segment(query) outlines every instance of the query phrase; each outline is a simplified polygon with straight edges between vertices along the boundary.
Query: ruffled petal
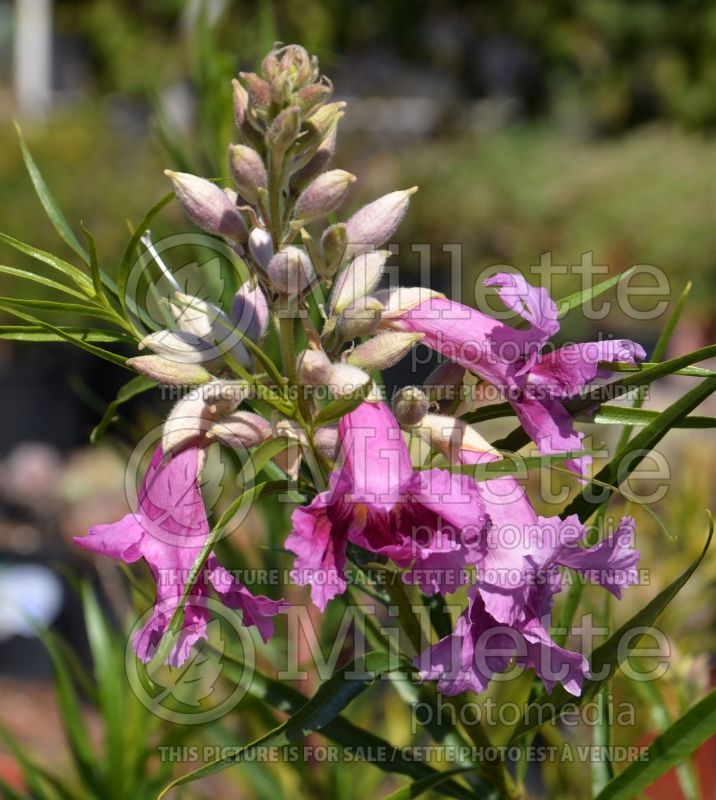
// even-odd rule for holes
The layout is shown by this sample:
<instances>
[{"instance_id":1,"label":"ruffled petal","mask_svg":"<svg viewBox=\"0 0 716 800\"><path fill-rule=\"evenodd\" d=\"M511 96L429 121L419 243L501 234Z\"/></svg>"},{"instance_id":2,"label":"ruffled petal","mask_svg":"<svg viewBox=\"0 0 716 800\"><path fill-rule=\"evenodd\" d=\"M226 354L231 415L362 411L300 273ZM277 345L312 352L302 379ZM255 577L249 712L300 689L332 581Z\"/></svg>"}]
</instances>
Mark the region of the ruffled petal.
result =
<instances>
[{"instance_id":1,"label":"ruffled petal","mask_svg":"<svg viewBox=\"0 0 716 800\"><path fill-rule=\"evenodd\" d=\"M634 548L635 523L633 517L623 517L616 531L594 547L586 549L573 545L563 547L556 557L557 561L562 565L582 572L591 582L602 586L620 599L622 590L626 586L638 584L638 571L636 567L640 556L639 551Z\"/></svg>"},{"instance_id":2,"label":"ruffled petal","mask_svg":"<svg viewBox=\"0 0 716 800\"><path fill-rule=\"evenodd\" d=\"M254 595L245 587L241 584L223 567L212 557L207 564L207 575L226 607L242 610L242 624L248 627L255 625L264 643L274 634L274 618L289 605L283 600L273 600L262 595Z\"/></svg>"},{"instance_id":3,"label":"ruffled petal","mask_svg":"<svg viewBox=\"0 0 716 800\"><path fill-rule=\"evenodd\" d=\"M141 545L144 529L141 516L136 514L128 514L117 522L93 526L85 537L73 537L73 541L80 547L117 560L121 560L127 563L133 563L142 557Z\"/></svg>"},{"instance_id":4,"label":"ruffled petal","mask_svg":"<svg viewBox=\"0 0 716 800\"><path fill-rule=\"evenodd\" d=\"M285 547L297 556L294 563L293 578L299 585L311 585L311 597L316 606L323 612L329 601L346 590L346 583L343 572L345 564L345 551L348 534L348 527L351 514L350 507L336 498L336 490L330 490L316 496L309 506L296 508L292 515L292 530L285 542Z\"/></svg>"},{"instance_id":5,"label":"ruffled petal","mask_svg":"<svg viewBox=\"0 0 716 800\"><path fill-rule=\"evenodd\" d=\"M537 399L544 398L567 398L576 394L597 377L605 377L612 373L606 370L598 370L598 363L619 361L632 364L645 359L646 353L639 343L624 339L616 339L566 345L552 352L544 354L531 369L527 383L531 395Z\"/></svg>"},{"instance_id":6,"label":"ruffled petal","mask_svg":"<svg viewBox=\"0 0 716 800\"><path fill-rule=\"evenodd\" d=\"M558 454L582 449L583 434L575 430L572 418L558 400L537 400L524 395L518 400L512 401L512 405L524 429L543 454ZM588 455L564 462L567 467L578 474L585 475L591 459Z\"/></svg>"}]
</instances>

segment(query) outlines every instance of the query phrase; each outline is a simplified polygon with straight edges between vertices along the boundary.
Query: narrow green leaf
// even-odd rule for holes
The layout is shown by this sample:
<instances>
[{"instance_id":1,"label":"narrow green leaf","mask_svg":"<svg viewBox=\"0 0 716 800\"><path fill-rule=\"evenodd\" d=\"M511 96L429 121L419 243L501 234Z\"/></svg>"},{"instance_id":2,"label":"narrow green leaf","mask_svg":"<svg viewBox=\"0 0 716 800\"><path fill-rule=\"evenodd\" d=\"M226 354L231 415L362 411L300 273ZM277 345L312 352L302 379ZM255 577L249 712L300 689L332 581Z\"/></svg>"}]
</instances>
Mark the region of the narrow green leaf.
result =
<instances>
[{"instance_id":1,"label":"narrow green leaf","mask_svg":"<svg viewBox=\"0 0 716 800\"><path fill-rule=\"evenodd\" d=\"M558 316L562 317L573 308L581 306L590 299L600 295L631 275L635 267L631 267L621 273L611 277L587 289L579 291L557 301L558 311Z\"/></svg>"},{"instance_id":2,"label":"narrow green leaf","mask_svg":"<svg viewBox=\"0 0 716 800\"><path fill-rule=\"evenodd\" d=\"M88 264L88 254L82 246L72 230L56 202L52 196L44 179L26 144L19 125L15 124L24 161L36 192L48 217L56 230L65 243L81 257Z\"/></svg>"},{"instance_id":3,"label":"narrow green leaf","mask_svg":"<svg viewBox=\"0 0 716 800\"><path fill-rule=\"evenodd\" d=\"M124 664L118 653L112 634L105 617L101 611L95 595L89 584L85 583L82 587L82 598L86 628L94 667L95 682L98 689L99 707L104 725L104 749L105 757L99 764L105 773L102 778L111 789L113 797L122 797L122 787L125 775L123 761L125 750L125 729L126 722L122 699L125 692L123 677Z\"/></svg>"},{"instance_id":4,"label":"narrow green leaf","mask_svg":"<svg viewBox=\"0 0 716 800\"><path fill-rule=\"evenodd\" d=\"M104 298L104 291L102 283L102 273L98 261L94 237L90 231L81 223L82 230L87 241L89 250L88 259L94 291L97 298Z\"/></svg>"},{"instance_id":5,"label":"narrow green leaf","mask_svg":"<svg viewBox=\"0 0 716 800\"><path fill-rule=\"evenodd\" d=\"M4 297L0 296L0 303L6 306L21 308L26 308L50 311L69 314L78 314L88 316L93 316L104 319L108 321L114 321L114 316L110 313L94 305L56 301L11 297Z\"/></svg>"},{"instance_id":6,"label":"narrow green leaf","mask_svg":"<svg viewBox=\"0 0 716 800\"><path fill-rule=\"evenodd\" d=\"M50 324L35 317L0 303L0 310L4 310L25 321L34 324L50 333L52 333L84 350L111 362L124 367L126 359L121 356L98 347L68 332L64 329Z\"/></svg>"},{"instance_id":7,"label":"narrow green leaf","mask_svg":"<svg viewBox=\"0 0 716 800\"><path fill-rule=\"evenodd\" d=\"M410 800L419 796L427 791L436 787L440 784L453 777L462 773L474 771L477 767L458 767L439 772L438 774L422 778L406 786L401 788L387 796L384 800Z\"/></svg>"},{"instance_id":8,"label":"narrow green leaf","mask_svg":"<svg viewBox=\"0 0 716 800\"><path fill-rule=\"evenodd\" d=\"M5 244L40 262L47 265L70 278L83 292L87 297L91 297L93 293L92 281L84 272L68 262L48 252L39 249L15 239L4 233L0 233L0 242Z\"/></svg>"},{"instance_id":9,"label":"narrow green leaf","mask_svg":"<svg viewBox=\"0 0 716 800\"><path fill-rule=\"evenodd\" d=\"M625 770L614 778L598 796L596 800L629 800L633 798L672 767L681 763L709 738L716 733L716 691L715 689L653 741L649 747L645 758L630 763Z\"/></svg>"},{"instance_id":10,"label":"narrow green leaf","mask_svg":"<svg viewBox=\"0 0 716 800\"><path fill-rule=\"evenodd\" d=\"M632 631L649 627L684 586L698 567L708 551L713 535L714 527L713 520L709 514L709 532L703 551L685 572L650 601L647 605L628 620L605 642L594 650L590 659L592 673L605 674L599 679L585 681L579 698L568 693L561 685L556 686L551 695L545 692L533 703L526 708L523 720L517 727L512 737L512 743L530 731L558 716L565 705L578 705L592 698L602 685L612 677L616 669L627 654L622 642L628 636L634 647L638 639Z\"/></svg>"},{"instance_id":11,"label":"narrow green leaf","mask_svg":"<svg viewBox=\"0 0 716 800\"><path fill-rule=\"evenodd\" d=\"M137 375L131 379L119 389L115 400L109 403L101 420L93 430L90 436L90 440L92 444L97 443L102 437L108 428L117 418L117 412L120 406L136 396L157 386L156 382L142 375Z\"/></svg>"},{"instance_id":12,"label":"narrow green leaf","mask_svg":"<svg viewBox=\"0 0 716 800\"><path fill-rule=\"evenodd\" d=\"M54 634L49 631L38 630L37 633L49 655L52 662L55 678L56 691L59 703L62 724L77 769L86 785L96 790L99 786L96 771L96 759L92 749L88 733L85 728L80 705L66 660L56 642Z\"/></svg>"},{"instance_id":13,"label":"narrow green leaf","mask_svg":"<svg viewBox=\"0 0 716 800\"><path fill-rule=\"evenodd\" d=\"M321 729L320 734L329 740L349 749L364 748L376 753L385 753L385 759L376 760L373 764L379 769L387 773L399 774L416 779L438 774L436 770L423 762L405 756L401 748L393 745L369 731L360 728L342 715L338 715ZM249 694L273 708L288 714L295 714L308 702L308 698L293 687L264 675L261 671L255 669L248 690ZM452 781L447 781L442 788L441 793L464 800L473 799L475 794ZM231 671L236 666L239 679L245 666L225 654L224 660L227 677L231 680Z\"/></svg>"},{"instance_id":14,"label":"narrow green leaf","mask_svg":"<svg viewBox=\"0 0 716 800\"><path fill-rule=\"evenodd\" d=\"M9 340L59 342L67 342L67 336L54 333L48 330L48 325L8 325L0 326L0 339ZM108 330L85 328L63 327L64 333L70 335L75 339L80 339L85 342L108 343L127 343L131 340L124 334Z\"/></svg>"},{"instance_id":15,"label":"narrow green leaf","mask_svg":"<svg viewBox=\"0 0 716 800\"><path fill-rule=\"evenodd\" d=\"M653 410L630 406L603 405L593 419L594 423L603 424L637 426L643 426L654 422L659 416L661 412ZM675 423L672 427L677 428L711 428L716 427L716 417L698 416L688 416Z\"/></svg>"},{"instance_id":16,"label":"narrow green leaf","mask_svg":"<svg viewBox=\"0 0 716 800\"><path fill-rule=\"evenodd\" d=\"M127 296L127 285L131 268L137 256L137 249L141 238L156 216L174 197L174 193L172 192L163 197L151 207L134 232L126 246L119 265L117 284L117 295L122 308L125 312L130 311L136 314L140 313L133 301L129 302Z\"/></svg>"},{"instance_id":17,"label":"narrow green leaf","mask_svg":"<svg viewBox=\"0 0 716 800\"><path fill-rule=\"evenodd\" d=\"M590 455L590 451L582 450L563 453L534 456L523 456L517 453L511 453L503 452L504 458L499 460L478 464L463 465L457 464L445 465L443 469L471 476L476 481L489 480L498 476L522 474L532 469L549 467L571 460Z\"/></svg>"},{"instance_id":18,"label":"narrow green leaf","mask_svg":"<svg viewBox=\"0 0 716 800\"><path fill-rule=\"evenodd\" d=\"M180 777L165 787L158 799L164 798L171 789L210 775L241 762L242 756L258 746L270 746L281 747L302 739L312 733L320 730L332 721L346 707L381 675L406 667L395 655L382 652L371 652L338 671L328 680L323 683L312 698L288 720L252 743L236 747L233 753ZM360 674L360 677L349 678L351 674Z\"/></svg>"},{"instance_id":19,"label":"narrow green leaf","mask_svg":"<svg viewBox=\"0 0 716 800\"><path fill-rule=\"evenodd\" d=\"M703 381L670 406L628 442L597 475L594 482L586 485L582 491L565 509L562 516L577 514L584 523L599 506L608 501L613 491L605 488L601 493L595 489L601 484L618 487L668 432L716 390L716 379L711 378Z\"/></svg>"},{"instance_id":20,"label":"narrow green leaf","mask_svg":"<svg viewBox=\"0 0 716 800\"><path fill-rule=\"evenodd\" d=\"M86 300L87 294L79 292L72 288L59 283L51 279L39 274L16 268L3 265L0 265L0 273L27 280L40 284L82 300Z\"/></svg>"}]
</instances>

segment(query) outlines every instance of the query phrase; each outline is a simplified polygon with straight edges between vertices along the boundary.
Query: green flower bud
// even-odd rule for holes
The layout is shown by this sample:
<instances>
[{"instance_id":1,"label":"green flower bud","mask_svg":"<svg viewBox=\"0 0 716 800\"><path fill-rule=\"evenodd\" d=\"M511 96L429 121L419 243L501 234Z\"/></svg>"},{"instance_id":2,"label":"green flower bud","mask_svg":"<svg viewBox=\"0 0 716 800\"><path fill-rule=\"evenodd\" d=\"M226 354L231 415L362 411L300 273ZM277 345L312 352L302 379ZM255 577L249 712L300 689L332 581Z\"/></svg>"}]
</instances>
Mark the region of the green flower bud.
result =
<instances>
[{"instance_id":1,"label":"green flower bud","mask_svg":"<svg viewBox=\"0 0 716 800\"><path fill-rule=\"evenodd\" d=\"M352 351L346 359L347 363L368 371L386 369L394 365L410 352L413 346L424 338L424 334L420 333L396 332L390 332L381 334L361 344Z\"/></svg>"},{"instance_id":2,"label":"green flower bud","mask_svg":"<svg viewBox=\"0 0 716 800\"><path fill-rule=\"evenodd\" d=\"M211 380L213 376L199 364L187 364L167 359L159 355L148 355L127 359L126 364L134 369L140 374L163 385L178 386L201 385Z\"/></svg>"},{"instance_id":3,"label":"green flower bud","mask_svg":"<svg viewBox=\"0 0 716 800\"><path fill-rule=\"evenodd\" d=\"M347 242L347 235L344 223L338 223L331 226L325 230L321 238L321 245L326 269L327 277L334 275L339 268L343 260Z\"/></svg>"},{"instance_id":4,"label":"green flower bud","mask_svg":"<svg viewBox=\"0 0 716 800\"><path fill-rule=\"evenodd\" d=\"M382 276L386 259L390 255L389 251L373 251L355 257L340 274L334 284L329 301L329 311L331 315L340 313L357 300L370 294L379 282Z\"/></svg>"},{"instance_id":5,"label":"green flower bud","mask_svg":"<svg viewBox=\"0 0 716 800\"><path fill-rule=\"evenodd\" d=\"M346 223L348 242L348 255L354 255L363 253L376 248L390 239L396 231L400 223L406 214L411 196L417 191L417 186L407 190L392 192L365 206L353 215Z\"/></svg>"},{"instance_id":6,"label":"green flower bud","mask_svg":"<svg viewBox=\"0 0 716 800\"><path fill-rule=\"evenodd\" d=\"M274 255L267 266L266 272L273 286L279 294L288 297L296 297L305 291L316 277L310 260L304 250L293 246L288 246Z\"/></svg>"},{"instance_id":7,"label":"green flower bud","mask_svg":"<svg viewBox=\"0 0 716 800\"><path fill-rule=\"evenodd\" d=\"M267 173L261 156L253 149L244 145L231 145L229 147L229 166L235 183L241 196L249 203L253 204L257 203L257 188L267 188Z\"/></svg>"},{"instance_id":8,"label":"green flower bud","mask_svg":"<svg viewBox=\"0 0 716 800\"><path fill-rule=\"evenodd\" d=\"M423 392L418 388L414 386L408 386L400 389L394 396L392 400L392 406L393 412L399 424L406 427L411 427L419 424L428 412L429 408L429 401Z\"/></svg>"},{"instance_id":9,"label":"green flower bud","mask_svg":"<svg viewBox=\"0 0 716 800\"><path fill-rule=\"evenodd\" d=\"M248 240L248 231L240 213L230 198L219 186L205 179L189 174L165 170L165 174L172 180L176 196L188 217L200 228L210 233L219 235L242 243Z\"/></svg>"},{"instance_id":10,"label":"green flower bud","mask_svg":"<svg viewBox=\"0 0 716 800\"><path fill-rule=\"evenodd\" d=\"M374 297L359 298L341 312L336 321L336 330L341 340L346 341L373 334L379 325L383 308L382 304Z\"/></svg>"},{"instance_id":11,"label":"green flower bud","mask_svg":"<svg viewBox=\"0 0 716 800\"><path fill-rule=\"evenodd\" d=\"M297 200L294 209L294 219L304 222L309 222L327 215L338 208L346 199L351 185L356 179L354 175L343 170L337 169L325 173L317 177L301 194Z\"/></svg>"}]
</instances>

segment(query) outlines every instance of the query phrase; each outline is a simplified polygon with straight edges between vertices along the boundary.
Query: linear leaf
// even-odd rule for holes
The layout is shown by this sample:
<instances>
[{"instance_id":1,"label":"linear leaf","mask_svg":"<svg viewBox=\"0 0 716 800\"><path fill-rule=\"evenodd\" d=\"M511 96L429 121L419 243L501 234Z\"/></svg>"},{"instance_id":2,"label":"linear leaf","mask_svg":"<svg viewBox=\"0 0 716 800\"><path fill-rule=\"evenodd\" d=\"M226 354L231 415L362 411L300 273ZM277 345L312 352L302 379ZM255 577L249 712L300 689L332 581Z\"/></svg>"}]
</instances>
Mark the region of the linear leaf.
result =
<instances>
[{"instance_id":1,"label":"linear leaf","mask_svg":"<svg viewBox=\"0 0 716 800\"><path fill-rule=\"evenodd\" d=\"M474 771L476 767L457 767L429 776L420 779L390 794L385 800L410 800L437 786L452 777L465 772Z\"/></svg>"},{"instance_id":2,"label":"linear leaf","mask_svg":"<svg viewBox=\"0 0 716 800\"><path fill-rule=\"evenodd\" d=\"M680 764L711 736L716 732L716 689L699 702L651 743L648 748L645 758L633 762L607 785L597 797L597 800L629 800L639 795L641 791L674 766Z\"/></svg>"},{"instance_id":3,"label":"linear leaf","mask_svg":"<svg viewBox=\"0 0 716 800\"><path fill-rule=\"evenodd\" d=\"M58 301L29 299L31 298L0 297L0 301L3 305L21 308L26 308L50 311L71 314L80 314L88 316L95 316L112 322L114 318L112 314L94 305L90 305L78 303L69 303Z\"/></svg>"},{"instance_id":4,"label":"linear leaf","mask_svg":"<svg viewBox=\"0 0 716 800\"><path fill-rule=\"evenodd\" d=\"M365 399L370 389L371 382L360 388L350 397L330 400L314 417L314 426L318 427L341 418L359 406Z\"/></svg>"},{"instance_id":5,"label":"linear leaf","mask_svg":"<svg viewBox=\"0 0 716 800\"><path fill-rule=\"evenodd\" d=\"M50 192L48 187L38 167L27 146L19 125L15 124L24 161L38 197L55 229L66 244L80 256L88 264L88 254L80 243Z\"/></svg>"},{"instance_id":6,"label":"linear leaf","mask_svg":"<svg viewBox=\"0 0 716 800\"><path fill-rule=\"evenodd\" d=\"M93 430L90 436L90 441L94 444L99 441L111 423L116 419L118 408L139 394L156 387L157 383L144 376L138 375L131 379L119 389L115 400L109 403L101 420Z\"/></svg>"},{"instance_id":7,"label":"linear leaf","mask_svg":"<svg viewBox=\"0 0 716 800\"><path fill-rule=\"evenodd\" d=\"M705 556L712 540L714 529L713 520L709 514L709 532L703 551L682 575L663 590L644 607L619 628L608 640L594 650L590 659L592 674L605 672L606 674L598 679L585 681L580 696L576 697L570 694L559 684L551 694L544 693L526 708L523 720L517 727L512 737L512 743L530 731L557 716L565 705L580 704L591 698L606 681L610 679L618 666L627 654L623 645L623 640L630 635L633 642L636 638L633 634L634 629L650 627L660 614L688 581Z\"/></svg>"},{"instance_id":8,"label":"linear leaf","mask_svg":"<svg viewBox=\"0 0 716 800\"><path fill-rule=\"evenodd\" d=\"M5 325L0 327L0 339L7 340L29 341L68 342L67 336L51 332L43 325ZM88 328L63 327L64 334L69 334L75 339L80 339L85 342L110 343L127 343L131 340L125 335L114 331Z\"/></svg>"},{"instance_id":9,"label":"linear leaf","mask_svg":"<svg viewBox=\"0 0 716 800\"><path fill-rule=\"evenodd\" d=\"M51 279L39 274L16 268L3 265L0 265L0 273L9 275L40 284L80 299L85 300L87 296L83 293L81 293L72 288L59 283Z\"/></svg>"},{"instance_id":10,"label":"linear leaf","mask_svg":"<svg viewBox=\"0 0 716 800\"><path fill-rule=\"evenodd\" d=\"M147 213L131 236L125 248L119 267L117 283L117 293L119 301L126 314L128 308L134 313L139 313L136 307L130 308L134 303L129 304L127 296L127 286L131 267L136 257L137 248L141 238L155 217L174 197L175 193L171 192L160 199Z\"/></svg>"},{"instance_id":11,"label":"linear leaf","mask_svg":"<svg viewBox=\"0 0 716 800\"><path fill-rule=\"evenodd\" d=\"M461 465L445 465L443 469L471 476L476 481L488 480L499 476L521 474L533 469L552 466L570 460L591 455L590 451L583 450L537 456L525 456L515 453L503 453L505 458L481 464Z\"/></svg>"},{"instance_id":12,"label":"linear leaf","mask_svg":"<svg viewBox=\"0 0 716 800\"><path fill-rule=\"evenodd\" d=\"M581 306L591 298L598 296L628 277L633 273L635 267L631 267L621 273L611 277L587 289L572 294L562 299L557 302L558 310L558 316L562 317L571 309Z\"/></svg>"},{"instance_id":13,"label":"linear leaf","mask_svg":"<svg viewBox=\"0 0 716 800\"><path fill-rule=\"evenodd\" d=\"M625 406L603 405L593 419L596 424L615 424L633 426L643 426L654 422L659 416L661 412L654 410ZM674 424L672 427L679 428L711 428L716 427L716 417L700 416L687 416Z\"/></svg>"},{"instance_id":14,"label":"linear leaf","mask_svg":"<svg viewBox=\"0 0 716 800\"><path fill-rule=\"evenodd\" d=\"M6 306L0 303L0 310L4 310L25 321L36 325L45 330L58 336L62 339L76 345L76 346L102 358L124 367L126 358L98 347L68 332L64 329L50 324L28 314L21 312L17 309Z\"/></svg>"},{"instance_id":15,"label":"linear leaf","mask_svg":"<svg viewBox=\"0 0 716 800\"><path fill-rule=\"evenodd\" d=\"M373 762L374 766L387 773L399 774L416 779L438 774L436 770L425 763L405 756L401 748L393 745L369 731L360 728L341 714L339 715L321 729L320 734L331 741L348 748L364 748L376 753L385 753L385 760L377 760ZM268 677L258 670L255 670L247 692L270 706L287 714L294 714L301 709L309 699L296 689L284 683ZM442 788L442 793L457 798L474 798L474 794L452 781L447 781ZM224 659L228 677L237 663L225 654ZM242 671L243 665L237 664Z\"/></svg>"},{"instance_id":16,"label":"linear leaf","mask_svg":"<svg viewBox=\"0 0 716 800\"><path fill-rule=\"evenodd\" d=\"M616 488L627 478L644 458L673 427L683 419L711 394L716 390L716 379L710 378L703 381L658 415L656 419L645 427L625 445L597 475L594 483L587 484L580 494L567 506L562 515L577 514L583 522L600 506L608 500L614 490L605 489L600 495L594 488L606 484Z\"/></svg>"},{"instance_id":17,"label":"linear leaf","mask_svg":"<svg viewBox=\"0 0 716 800\"><path fill-rule=\"evenodd\" d=\"M158 800L164 797L171 789L215 773L241 762L241 756L258 746L285 746L321 729L335 719L346 706L372 684L381 675L406 666L392 654L381 652L370 652L338 671L328 680L324 682L310 700L285 722L250 744L236 747L232 754L212 762L173 781L161 793ZM349 678L348 676L360 672L360 677Z\"/></svg>"},{"instance_id":18,"label":"linear leaf","mask_svg":"<svg viewBox=\"0 0 716 800\"><path fill-rule=\"evenodd\" d=\"M91 297L93 293L92 281L84 272L68 262L48 252L39 249L18 240L4 233L0 233L0 242L4 243L18 251L40 262L45 264L69 277L84 293L87 297Z\"/></svg>"}]
</instances>

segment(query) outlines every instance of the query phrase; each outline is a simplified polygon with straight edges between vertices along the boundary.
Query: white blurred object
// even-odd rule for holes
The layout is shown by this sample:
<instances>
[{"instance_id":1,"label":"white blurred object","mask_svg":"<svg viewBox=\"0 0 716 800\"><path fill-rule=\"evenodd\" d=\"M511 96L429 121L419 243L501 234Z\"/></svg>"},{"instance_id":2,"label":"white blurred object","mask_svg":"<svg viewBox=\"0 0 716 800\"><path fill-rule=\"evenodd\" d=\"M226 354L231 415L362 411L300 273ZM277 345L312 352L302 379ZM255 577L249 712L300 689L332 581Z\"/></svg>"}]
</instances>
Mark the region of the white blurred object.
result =
<instances>
[{"instance_id":1,"label":"white blurred object","mask_svg":"<svg viewBox=\"0 0 716 800\"><path fill-rule=\"evenodd\" d=\"M52 96L52 0L15 0L14 61L14 88L16 98L21 114L27 116L43 116L50 108Z\"/></svg>"},{"instance_id":2,"label":"white blurred object","mask_svg":"<svg viewBox=\"0 0 716 800\"><path fill-rule=\"evenodd\" d=\"M23 564L0 567L0 640L9 638L15 635L34 637L33 624L45 628L55 619L62 605L62 587L58 578L46 567L36 564Z\"/></svg>"},{"instance_id":3,"label":"white blurred object","mask_svg":"<svg viewBox=\"0 0 716 800\"><path fill-rule=\"evenodd\" d=\"M62 470L61 458L56 448L51 445L40 442L24 442L16 447L8 456L2 468L1 485L3 491L9 499L32 506L39 505L45 507L57 498L58 488Z\"/></svg>"}]
</instances>

